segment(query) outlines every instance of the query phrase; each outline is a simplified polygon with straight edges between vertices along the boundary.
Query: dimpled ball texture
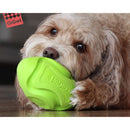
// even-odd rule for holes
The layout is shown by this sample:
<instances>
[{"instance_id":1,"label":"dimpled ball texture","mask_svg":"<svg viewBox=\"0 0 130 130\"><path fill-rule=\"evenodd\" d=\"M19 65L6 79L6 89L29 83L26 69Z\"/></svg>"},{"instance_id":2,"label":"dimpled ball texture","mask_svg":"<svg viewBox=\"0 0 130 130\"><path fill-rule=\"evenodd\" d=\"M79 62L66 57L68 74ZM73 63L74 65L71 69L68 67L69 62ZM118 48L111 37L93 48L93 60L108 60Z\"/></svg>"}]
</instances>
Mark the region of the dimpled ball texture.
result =
<instances>
[{"instance_id":1,"label":"dimpled ball texture","mask_svg":"<svg viewBox=\"0 0 130 130\"><path fill-rule=\"evenodd\" d=\"M70 109L73 107L70 104L71 91L73 90L75 86L75 82L70 73L66 68L54 60L50 59L51 58L39 57L29 57L31 58L26 58L24 59L18 64L17 69L17 75L20 86L22 89L26 97L28 98L34 103L44 109L49 110L65 110Z\"/></svg>"}]
</instances>

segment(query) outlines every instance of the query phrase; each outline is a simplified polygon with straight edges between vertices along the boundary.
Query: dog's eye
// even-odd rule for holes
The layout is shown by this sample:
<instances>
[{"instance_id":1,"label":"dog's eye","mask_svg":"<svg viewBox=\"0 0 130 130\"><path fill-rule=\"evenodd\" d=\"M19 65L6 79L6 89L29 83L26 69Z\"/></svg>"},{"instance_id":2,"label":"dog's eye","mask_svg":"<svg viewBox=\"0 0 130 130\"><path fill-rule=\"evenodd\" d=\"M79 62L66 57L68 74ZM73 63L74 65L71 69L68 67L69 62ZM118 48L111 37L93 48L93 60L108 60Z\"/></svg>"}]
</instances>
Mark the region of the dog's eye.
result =
<instances>
[{"instance_id":1,"label":"dog's eye","mask_svg":"<svg viewBox=\"0 0 130 130\"><path fill-rule=\"evenodd\" d=\"M57 33L58 32L56 28L52 28L50 31L51 36L55 36Z\"/></svg>"},{"instance_id":2,"label":"dog's eye","mask_svg":"<svg viewBox=\"0 0 130 130\"><path fill-rule=\"evenodd\" d=\"M86 49L85 45L81 42L82 43L76 43L75 46L76 50L81 53L83 53Z\"/></svg>"}]
</instances>

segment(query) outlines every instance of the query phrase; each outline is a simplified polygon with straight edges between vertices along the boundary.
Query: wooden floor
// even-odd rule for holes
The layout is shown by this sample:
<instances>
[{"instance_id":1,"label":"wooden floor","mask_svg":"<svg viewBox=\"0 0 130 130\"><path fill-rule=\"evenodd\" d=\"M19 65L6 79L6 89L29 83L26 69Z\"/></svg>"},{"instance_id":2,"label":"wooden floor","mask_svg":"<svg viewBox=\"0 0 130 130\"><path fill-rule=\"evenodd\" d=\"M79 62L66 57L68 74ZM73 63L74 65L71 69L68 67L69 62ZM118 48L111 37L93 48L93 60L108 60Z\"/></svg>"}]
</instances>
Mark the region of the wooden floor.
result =
<instances>
[{"instance_id":1,"label":"wooden floor","mask_svg":"<svg viewBox=\"0 0 130 130\"><path fill-rule=\"evenodd\" d=\"M89 111L38 111L26 110L22 110L19 105L19 104L16 99L16 91L14 87L12 86L0 86L0 117L130 117L130 110L107 110Z\"/></svg>"}]
</instances>

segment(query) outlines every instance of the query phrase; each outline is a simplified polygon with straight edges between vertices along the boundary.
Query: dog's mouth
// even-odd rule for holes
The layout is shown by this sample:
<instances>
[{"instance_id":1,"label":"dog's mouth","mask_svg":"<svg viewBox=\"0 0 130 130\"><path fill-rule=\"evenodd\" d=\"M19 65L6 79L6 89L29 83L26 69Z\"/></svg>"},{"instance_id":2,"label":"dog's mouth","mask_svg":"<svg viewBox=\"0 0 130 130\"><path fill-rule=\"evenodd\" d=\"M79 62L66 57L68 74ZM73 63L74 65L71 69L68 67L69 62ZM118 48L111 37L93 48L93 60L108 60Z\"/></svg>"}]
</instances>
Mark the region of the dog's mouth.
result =
<instances>
[{"instance_id":1,"label":"dog's mouth","mask_svg":"<svg viewBox=\"0 0 130 130\"><path fill-rule=\"evenodd\" d=\"M91 78L92 78L98 75L98 73L99 75L101 71L104 65L105 65L108 58L109 50L109 46L107 46L106 49L102 54L101 64L97 65L95 69L93 69L95 70L91 72L87 77L88 79L88 77Z\"/></svg>"}]
</instances>

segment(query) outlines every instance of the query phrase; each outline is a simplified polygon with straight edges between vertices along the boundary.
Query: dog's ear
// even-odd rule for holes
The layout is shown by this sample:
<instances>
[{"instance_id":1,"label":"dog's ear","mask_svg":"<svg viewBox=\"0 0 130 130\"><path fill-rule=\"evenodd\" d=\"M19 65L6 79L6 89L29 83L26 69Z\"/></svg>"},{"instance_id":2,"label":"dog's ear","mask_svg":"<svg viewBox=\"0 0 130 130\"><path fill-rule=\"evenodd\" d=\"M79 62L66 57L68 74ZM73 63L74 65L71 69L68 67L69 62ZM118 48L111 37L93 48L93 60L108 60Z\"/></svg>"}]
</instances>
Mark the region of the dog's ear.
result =
<instances>
[{"instance_id":1,"label":"dog's ear","mask_svg":"<svg viewBox=\"0 0 130 130\"><path fill-rule=\"evenodd\" d=\"M114 73L116 73L116 70L118 67L118 73L121 73L122 69L122 68L124 65L123 59L121 53L121 44L118 38L115 33L114 33L110 30L105 30L106 40L107 43L109 48L109 53L108 58L106 64L108 68L111 68L111 71L115 71ZM111 73L112 75L114 74L112 73ZM119 77L118 75L117 77Z\"/></svg>"},{"instance_id":2,"label":"dog's ear","mask_svg":"<svg viewBox=\"0 0 130 130\"><path fill-rule=\"evenodd\" d=\"M121 53L121 48L119 40L117 36L113 32L109 30L105 30L105 44L107 44L108 48L108 53L107 57L106 62L102 68L102 70L97 79L98 82L102 81L102 84L109 84L107 85L111 87L110 88L113 94L111 95L115 95L111 101L110 100L109 104L113 104L118 103L120 94L120 87L122 76L122 72L124 65L123 59Z\"/></svg>"},{"instance_id":3,"label":"dog's ear","mask_svg":"<svg viewBox=\"0 0 130 130\"><path fill-rule=\"evenodd\" d=\"M116 66L117 65L120 66L120 63L123 62L122 56L121 53L122 50L120 49L122 49L120 40L119 39L115 33L110 30L106 30L104 31L105 33L105 40L106 44L109 48L109 54L108 58L111 58L112 61L111 62L113 61L113 63L117 62Z\"/></svg>"},{"instance_id":4,"label":"dog's ear","mask_svg":"<svg viewBox=\"0 0 130 130\"><path fill-rule=\"evenodd\" d=\"M120 43L118 38L115 33L110 30L106 30L108 29L104 30L105 38L105 39L107 43L108 46L108 43L111 47L112 50L113 48L113 52L116 48L121 49L119 47Z\"/></svg>"}]
</instances>

